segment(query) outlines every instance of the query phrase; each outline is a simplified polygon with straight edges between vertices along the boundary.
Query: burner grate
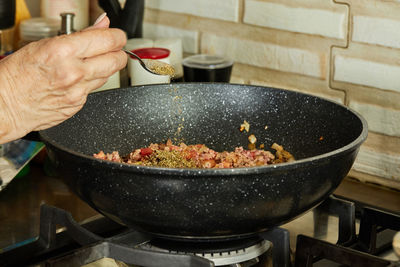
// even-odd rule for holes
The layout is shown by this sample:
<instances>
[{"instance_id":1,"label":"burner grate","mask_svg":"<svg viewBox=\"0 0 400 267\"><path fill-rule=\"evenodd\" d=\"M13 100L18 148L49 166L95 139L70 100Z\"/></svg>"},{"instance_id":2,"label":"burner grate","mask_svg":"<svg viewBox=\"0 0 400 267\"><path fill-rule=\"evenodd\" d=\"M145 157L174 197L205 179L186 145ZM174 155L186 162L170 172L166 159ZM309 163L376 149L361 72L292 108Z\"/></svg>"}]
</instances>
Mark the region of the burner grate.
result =
<instances>
[{"instance_id":1,"label":"burner grate","mask_svg":"<svg viewBox=\"0 0 400 267\"><path fill-rule=\"evenodd\" d=\"M46 266L51 267L78 266L82 266L105 258L109 258L129 264L149 267L170 266L182 266L205 267L210 267L214 266L211 262L203 258L191 255L181 255L159 252L150 251L141 249L131 248L124 245L121 245L108 242L100 242L100 243L84 247L83 249L76 250L75 252L66 256L51 259L46 262Z\"/></svg>"},{"instance_id":2,"label":"burner grate","mask_svg":"<svg viewBox=\"0 0 400 267\"><path fill-rule=\"evenodd\" d=\"M316 260L325 259L347 266L356 267L377 267L400 266L396 264L378 257L371 255L349 248L329 243L324 241L301 235L299 235L297 239L296 252L295 267L308 267L313 265Z\"/></svg>"},{"instance_id":3,"label":"burner grate","mask_svg":"<svg viewBox=\"0 0 400 267\"><path fill-rule=\"evenodd\" d=\"M384 211L364 206L361 207L360 229L358 236L355 232L355 208L360 209L360 207L355 207L355 204L351 202L332 197L315 210L318 216L324 212L328 212L339 215L339 223L338 240L337 244L332 244L325 241L302 235L298 235L296 245L295 266L313 266L313 264L325 259L340 265L360 267L377 266L400 266L400 263L387 260L377 256L392 248L392 242L395 231L400 231L400 216ZM317 229L319 225L314 225ZM318 231L324 231L324 229Z\"/></svg>"}]
</instances>

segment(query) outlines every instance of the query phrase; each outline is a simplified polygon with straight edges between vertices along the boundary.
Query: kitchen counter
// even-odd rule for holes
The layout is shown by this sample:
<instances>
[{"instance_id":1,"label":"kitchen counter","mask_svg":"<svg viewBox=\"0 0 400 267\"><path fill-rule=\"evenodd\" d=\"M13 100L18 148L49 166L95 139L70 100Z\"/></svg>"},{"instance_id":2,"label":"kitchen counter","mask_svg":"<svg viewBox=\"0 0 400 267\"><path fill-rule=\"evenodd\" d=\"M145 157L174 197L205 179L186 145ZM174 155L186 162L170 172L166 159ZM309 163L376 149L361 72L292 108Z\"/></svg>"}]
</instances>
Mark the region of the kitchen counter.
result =
<instances>
[{"instance_id":1,"label":"kitchen counter","mask_svg":"<svg viewBox=\"0 0 400 267\"><path fill-rule=\"evenodd\" d=\"M53 205L66 210L70 212L75 220L81 221L99 214L91 208L72 193L68 189L58 178L46 176L41 165L35 164L31 164L31 170L27 176L14 179L0 194L0 248L37 236L39 231L39 208L42 203ZM356 199L368 204L397 212L400 212L400 192L394 191L376 186L372 185L366 185L350 179L345 179L336 191L335 194L350 198Z\"/></svg>"}]
</instances>

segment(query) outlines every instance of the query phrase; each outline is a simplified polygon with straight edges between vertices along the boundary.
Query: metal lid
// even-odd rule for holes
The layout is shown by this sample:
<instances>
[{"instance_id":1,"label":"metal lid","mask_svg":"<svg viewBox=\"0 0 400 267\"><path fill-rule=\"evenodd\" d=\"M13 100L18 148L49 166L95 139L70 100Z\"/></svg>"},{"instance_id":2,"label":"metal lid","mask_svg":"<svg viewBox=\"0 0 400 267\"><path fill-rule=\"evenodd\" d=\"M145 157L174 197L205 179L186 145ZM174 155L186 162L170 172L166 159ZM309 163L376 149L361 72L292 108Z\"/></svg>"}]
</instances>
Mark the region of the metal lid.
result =
<instances>
[{"instance_id":1,"label":"metal lid","mask_svg":"<svg viewBox=\"0 0 400 267\"><path fill-rule=\"evenodd\" d=\"M199 54L197 55L189 56L182 61L182 64L187 67L193 68L206 69L218 69L228 67L232 65L233 65L233 61L220 56L214 55L203 54Z\"/></svg>"},{"instance_id":2,"label":"metal lid","mask_svg":"<svg viewBox=\"0 0 400 267\"><path fill-rule=\"evenodd\" d=\"M67 35L72 33L75 32L74 25L74 20L75 14L70 12L60 13L61 19L61 28L59 32L58 31L58 35L67 34Z\"/></svg>"},{"instance_id":3,"label":"metal lid","mask_svg":"<svg viewBox=\"0 0 400 267\"><path fill-rule=\"evenodd\" d=\"M133 50L131 51L140 57L142 59L151 59L155 60L167 58L170 54L170 50L162 48L159 48L154 47L150 48L144 48ZM132 58L134 59L135 58L131 56L131 58Z\"/></svg>"}]
</instances>

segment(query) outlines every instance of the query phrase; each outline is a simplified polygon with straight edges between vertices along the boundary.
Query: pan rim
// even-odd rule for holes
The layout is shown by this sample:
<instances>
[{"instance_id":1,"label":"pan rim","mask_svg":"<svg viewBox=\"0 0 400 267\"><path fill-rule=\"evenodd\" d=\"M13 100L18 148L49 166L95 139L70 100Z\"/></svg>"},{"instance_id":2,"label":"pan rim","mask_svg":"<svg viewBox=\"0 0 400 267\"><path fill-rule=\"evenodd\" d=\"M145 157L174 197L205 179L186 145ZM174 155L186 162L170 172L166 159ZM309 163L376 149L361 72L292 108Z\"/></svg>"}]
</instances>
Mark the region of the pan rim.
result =
<instances>
[{"instance_id":1,"label":"pan rim","mask_svg":"<svg viewBox=\"0 0 400 267\"><path fill-rule=\"evenodd\" d=\"M256 173L266 173L271 171L286 170L295 168L299 168L299 166L309 164L313 162L324 160L330 157L340 155L358 149L368 136L368 125L366 120L358 112L347 106L322 97L301 92L291 90L272 87L240 84L231 83L229 85L258 88L265 88L277 90L281 90L296 94L304 95L320 99L322 101L329 102L342 108L348 111L358 118L362 126L362 130L358 137L348 144L340 148L326 153L289 162L255 167L228 168L218 169L184 168L147 167L149 166L132 165L124 163L119 163L95 158L91 156L75 151L57 143L46 135L46 130L40 131L39 134L44 143L76 157L92 162L97 162L106 167L132 172L139 172L145 174L152 174L175 175L192 177L199 176L216 176L247 175L252 175ZM134 87L150 87L155 85L142 85ZM195 83L197 85L206 84L219 84L217 83ZM179 85L192 84L192 83L179 83ZM165 84L164 86L171 86L171 84ZM125 87L129 88L133 87Z\"/></svg>"}]
</instances>

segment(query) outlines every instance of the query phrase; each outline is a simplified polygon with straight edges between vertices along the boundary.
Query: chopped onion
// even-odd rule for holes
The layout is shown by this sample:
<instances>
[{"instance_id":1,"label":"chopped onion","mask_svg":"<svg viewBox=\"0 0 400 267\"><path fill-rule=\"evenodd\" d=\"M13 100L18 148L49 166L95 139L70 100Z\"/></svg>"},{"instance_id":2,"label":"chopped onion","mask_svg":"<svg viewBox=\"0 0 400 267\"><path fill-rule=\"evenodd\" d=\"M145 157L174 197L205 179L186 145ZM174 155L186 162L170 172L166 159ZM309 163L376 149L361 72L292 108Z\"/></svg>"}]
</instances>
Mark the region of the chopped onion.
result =
<instances>
[{"instance_id":1,"label":"chopped onion","mask_svg":"<svg viewBox=\"0 0 400 267\"><path fill-rule=\"evenodd\" d=\"M255 134L251 134L248 138L248 140L251 144L255 144L257 140L255 136L253 135Z\"/></svg>"},{"instance_id":2,"label":"chopped onion","mask_svg":"<svg viewBox=\"0 0 400 267\"><path fill-rule=\"evenodd\" d=\"M242 125L241 123L240 129L241 133L243 130L246 130L246 132L249 132L250 125L245 119Z\"/></svg>"}]
</instances>

